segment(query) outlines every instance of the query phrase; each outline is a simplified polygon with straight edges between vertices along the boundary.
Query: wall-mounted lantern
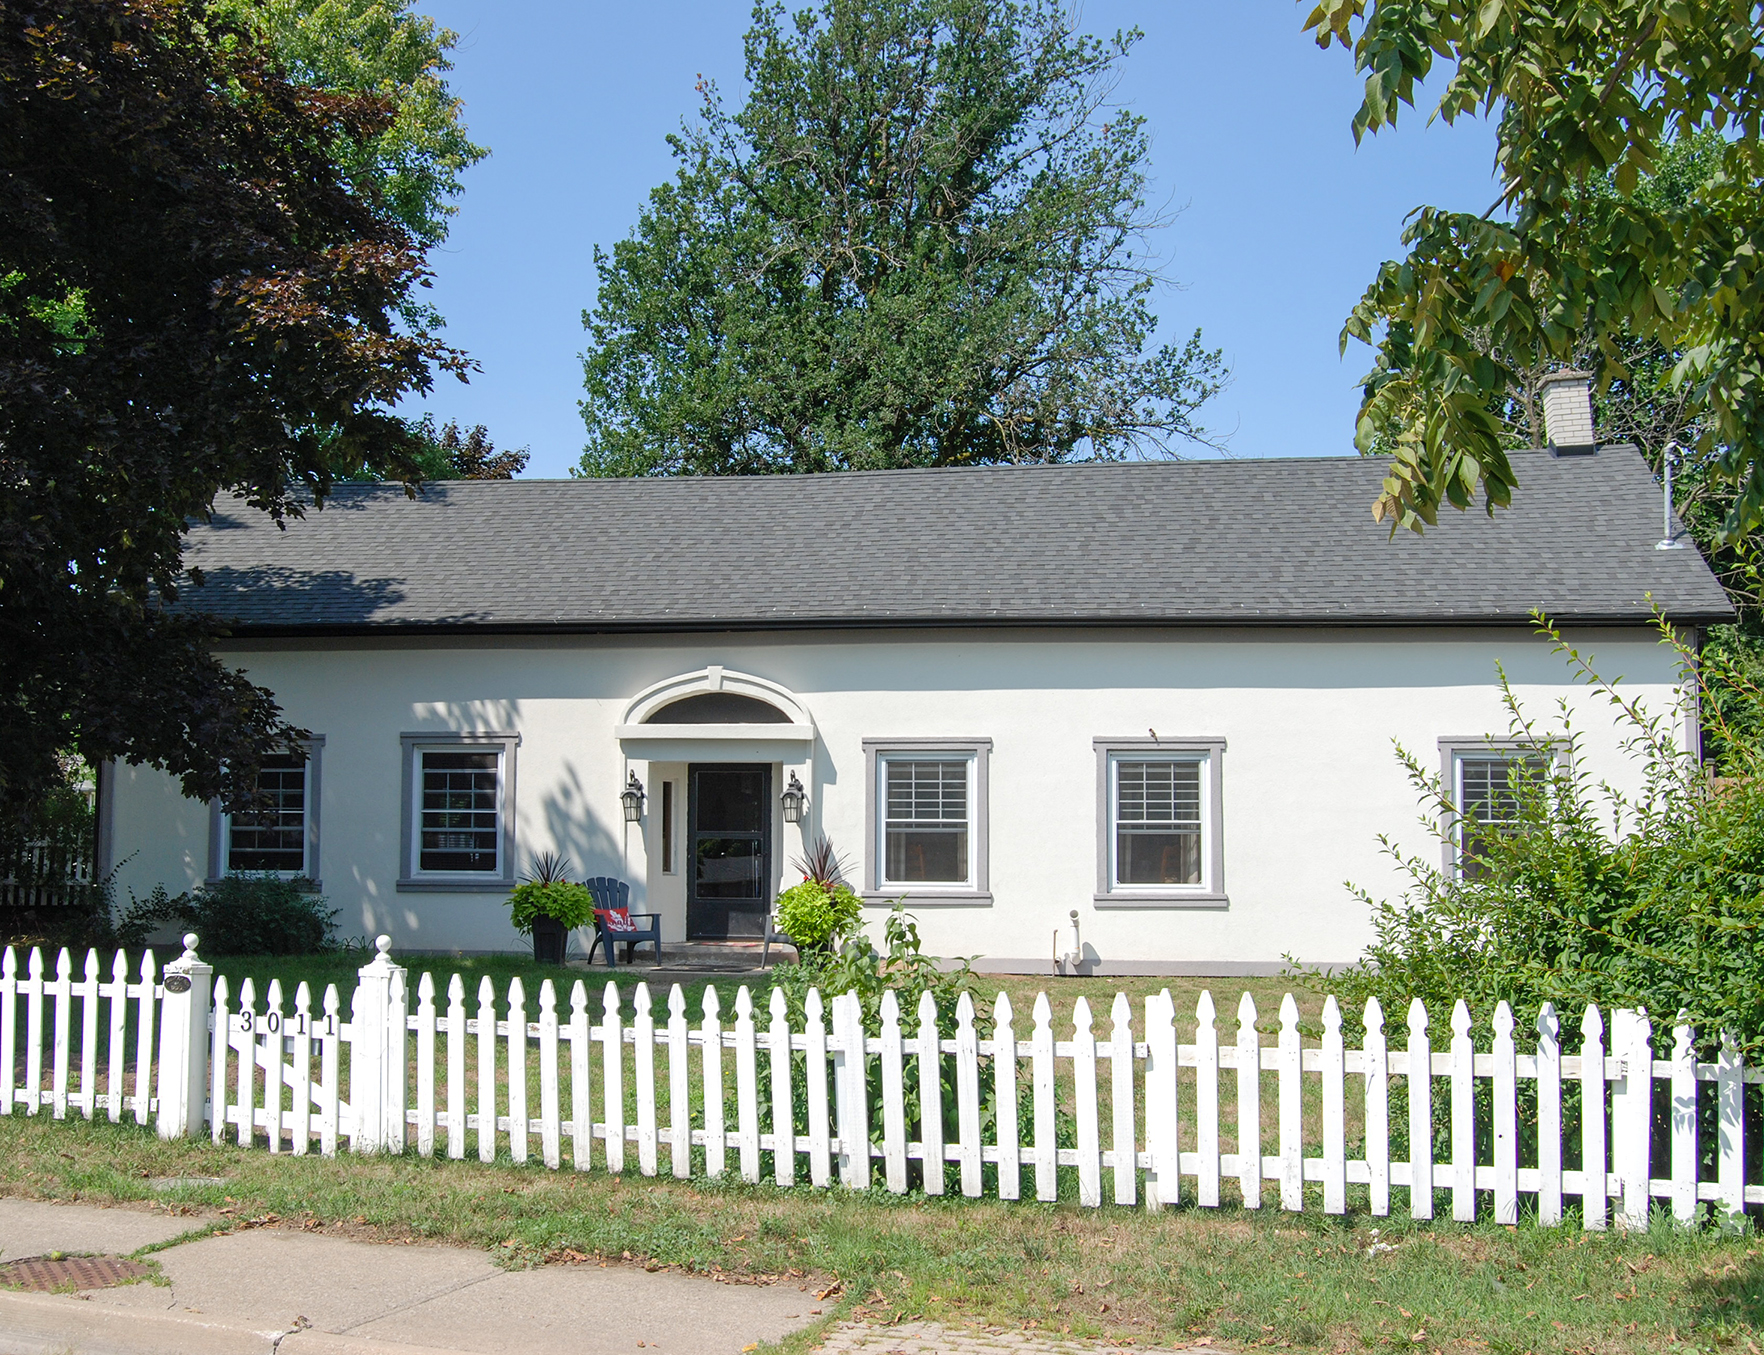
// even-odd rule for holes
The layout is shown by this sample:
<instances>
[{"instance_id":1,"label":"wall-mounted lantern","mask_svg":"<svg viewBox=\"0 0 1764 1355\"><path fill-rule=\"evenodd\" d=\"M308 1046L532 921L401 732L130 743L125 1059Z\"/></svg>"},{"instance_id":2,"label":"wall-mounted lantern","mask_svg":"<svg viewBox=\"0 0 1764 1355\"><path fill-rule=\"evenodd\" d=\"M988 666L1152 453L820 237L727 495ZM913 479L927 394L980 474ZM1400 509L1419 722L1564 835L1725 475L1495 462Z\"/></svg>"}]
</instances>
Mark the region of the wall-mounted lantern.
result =
<instances>
[{"instance_id":1,"label":"wall-mounted lantern","mask_svg":"<svg viewBox=\"0 0 1764 1355\"><path fill-rule=\"evenodd\" d=\"M646 795L643 784L632 770L628 775L627 785L620 797L624 812L624 820L628 823L640 822Z\"/></svg>"},{"instance_id":2,"label":"wall-mounted lantern","mask_svg":"<svg viewBox=\"0 0 1764 1355\"><path fill-rule=\"evenodd\" d=\"M802 822L807 802L806 792L793 771L790 775L789 784L780 797L784 822L788 824L798 824Z\"/></svg>"}]
</instances>

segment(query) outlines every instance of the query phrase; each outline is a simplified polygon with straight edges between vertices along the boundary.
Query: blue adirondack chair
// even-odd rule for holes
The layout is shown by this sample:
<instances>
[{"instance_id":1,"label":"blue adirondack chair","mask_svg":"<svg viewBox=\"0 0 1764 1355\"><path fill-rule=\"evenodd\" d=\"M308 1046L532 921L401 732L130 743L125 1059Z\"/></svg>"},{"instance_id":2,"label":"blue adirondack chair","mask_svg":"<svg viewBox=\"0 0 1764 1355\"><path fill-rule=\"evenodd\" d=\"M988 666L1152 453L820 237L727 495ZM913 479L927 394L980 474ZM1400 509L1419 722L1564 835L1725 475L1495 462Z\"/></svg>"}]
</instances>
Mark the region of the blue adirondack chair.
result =
<instances>
[{"instance_id":1,"label":"blue adirondack chair","mask_svg":"<svg viewBox=\"0 0 1764 1355\"><path fill-rule=\"evenodd\" d=\"M616 967L615 943L624 943L626 963L633 963L635 945L646 942L654 944L657 964L661 962L659 913L631 914L635 930L611 932L606 925L605 910L628 908L630 888L627 882L611 877L595 877L584 881L593 898L595 910L595 937L588 950L588 961L593 962L596 949L604 945L608 967Z\"/></svg>"}]
</instances>

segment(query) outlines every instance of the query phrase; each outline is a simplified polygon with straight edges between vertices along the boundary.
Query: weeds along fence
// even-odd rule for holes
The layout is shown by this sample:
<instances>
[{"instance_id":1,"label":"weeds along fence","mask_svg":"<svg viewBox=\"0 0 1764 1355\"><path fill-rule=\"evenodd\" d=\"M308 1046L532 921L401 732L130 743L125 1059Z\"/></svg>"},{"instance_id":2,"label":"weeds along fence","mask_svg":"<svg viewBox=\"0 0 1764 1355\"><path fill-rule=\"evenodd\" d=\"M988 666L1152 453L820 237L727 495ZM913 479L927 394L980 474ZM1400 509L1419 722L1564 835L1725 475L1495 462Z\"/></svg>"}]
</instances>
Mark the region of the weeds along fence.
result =
<instances>
[{"instance_id":1,"label":"weeds along fence","mask_svg":"<svg viewBox=\"0 0 1764 1355\"><path fill-rule=\"evenodd\" d=\"M1518 1219L1522 1196L1543 1225L1558 1225L1574 1201L1584 1228L1644 1227L1656 1199L1683 1223L1764 1203L1764 1185L1748 1185L1747 1085L1764 1082L1727 1037L1715 1062L1698 1061L1695 1031L1677 1024L1660 1058L1644 1011L1586 1009L1570 1053L1557 1015L1546 1007L1522 1050L1511 1011L1497 1007L1487 1050L1477 1048L1463 1001L1437 1039L1419 1002L1394 1040L1375 1001L1367 1004L1359 1047L1348 1048L1334 998L1323 1008L1320 1040L1307 1044L1290 994L1269 1043L1248 993L1237 1006L1235 1031L1221 1030L1210 995L1202 994L1187 1044L1168 992L1146 998L1140 1020L1120 993L1102 1023L1080 997L1060 1038L1045 994L1023 1024L1002 992L985 1020L963 996L949 1038L928 995L913 1014L883 996L879 1033L867 1035L858 996L807 994L800 1030L789 1024L784 992L774 989L763 1017L742 987L727 1021L713 987L693 1014L676 984L661 1011L641 984L629 1013L611 981L593 1012L586 984L576 981L564 1009L550 979L530 1002L518 977L499 998L487 977L471 995L455 974L442 992L426 972L413 990L382 936L344 1011L336 988L231 992L185 937L185 951L158 974L150 951L133 974L119 951L106 978L93 952L78 979L65 949L49 973L40 950L0 957L0 1106L154 1124L162 1138L208 1136L278 1153L382 1152L542 1161L547 1167L745 1179L799 1185L889 1189L1128 1206L1231 1203L1344 1213L1350 1203L1386 1216L1398 1190L1410 1216Z\"/></svg>"}]
</instances>

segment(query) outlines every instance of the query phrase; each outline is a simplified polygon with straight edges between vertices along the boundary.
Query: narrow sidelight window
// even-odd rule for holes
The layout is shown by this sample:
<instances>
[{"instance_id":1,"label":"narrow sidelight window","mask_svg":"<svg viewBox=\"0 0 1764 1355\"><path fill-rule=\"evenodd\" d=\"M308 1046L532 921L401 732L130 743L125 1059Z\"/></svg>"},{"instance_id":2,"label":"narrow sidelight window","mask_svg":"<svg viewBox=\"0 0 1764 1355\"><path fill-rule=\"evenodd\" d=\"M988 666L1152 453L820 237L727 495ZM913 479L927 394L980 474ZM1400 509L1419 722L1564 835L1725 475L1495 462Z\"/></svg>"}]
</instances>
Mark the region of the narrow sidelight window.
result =
<instances>
[{"instance_id":1,"label":"narrow sidelight window","mask_svg":"<svg viewBox=\"0 0 1764 1355\"><path fill-rule=\"evenodd\" d=\"M258 790L268 797L264 807L232 814L227 819L226 872L271 872L295 876L307 874L308 759L285 753L266 758L258 776Z\"/></svg>"},{"instance_id":2,"label":"narrow sidelight window","mask_svg":"<svg viewBox=\"0 0 1764 1355\"><path fill-rule=\"evenodd\" d=\"M663 781L661 785L661 845L663 874L672 874L676 872L675 851L675 782Z\"/></svg>"},{"instance_id":3,"label":"narrow sidelight window","mask_svg":"<svg viewBox=\"0 0 1764 1355\"><path fill-rule=\"evenodd\" d=\"M973 758L889 755L882 758L884 819L884 884L969 884Z\"/></svg>"},{"instance_id":4,"label":"narrow sidelight window","mask_svg":"<svg viewBox=\"0 0 1764 1355\"><path fill-rule=\"evenodd\" d=\"M420 749L419 871L428 872L467 872L500 873L501 806L501 750L442 750Z\"/></svg>"},{"instance_id":5,"label":"narrow sidelight window","mask_svg":"<svg viewBox=\"0 0 1764 1355\"><path fill-rule=\"evenodd\" d=\"M1114 883L1119 886L1169 886L1198 885L1202 880L1202 849L1201 760L1147 759L1115 759L1115 786Z\"/></svg>"}]
</instances>

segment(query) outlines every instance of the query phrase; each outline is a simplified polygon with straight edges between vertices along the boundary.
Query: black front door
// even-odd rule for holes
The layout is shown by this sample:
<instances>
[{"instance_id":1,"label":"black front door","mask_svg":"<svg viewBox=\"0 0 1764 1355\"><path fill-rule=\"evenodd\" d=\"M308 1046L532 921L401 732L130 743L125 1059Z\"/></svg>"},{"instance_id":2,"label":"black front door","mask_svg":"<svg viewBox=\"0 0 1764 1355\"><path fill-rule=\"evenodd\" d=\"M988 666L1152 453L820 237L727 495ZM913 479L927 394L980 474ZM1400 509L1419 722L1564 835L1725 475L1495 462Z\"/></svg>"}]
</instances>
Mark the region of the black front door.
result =
<instances>
[{"instance_id":1,"label":"black front door","mask_svg":"<svg viewBox=\"0 0 1764 1355\"><path fill-rule=\"evenodd\" d=\"M693 940L763 936L771 903L771 772L769 766L740 764L694 764L689 767L688 830L691 855L687 905L688 934Z\"/></svg>"}]
</instances>

